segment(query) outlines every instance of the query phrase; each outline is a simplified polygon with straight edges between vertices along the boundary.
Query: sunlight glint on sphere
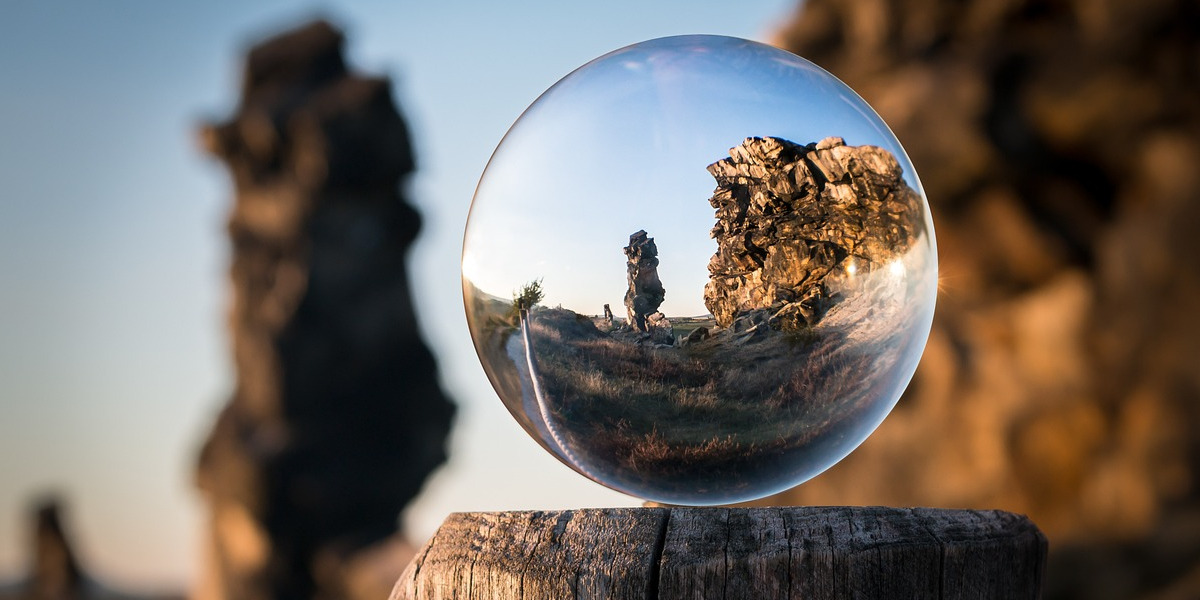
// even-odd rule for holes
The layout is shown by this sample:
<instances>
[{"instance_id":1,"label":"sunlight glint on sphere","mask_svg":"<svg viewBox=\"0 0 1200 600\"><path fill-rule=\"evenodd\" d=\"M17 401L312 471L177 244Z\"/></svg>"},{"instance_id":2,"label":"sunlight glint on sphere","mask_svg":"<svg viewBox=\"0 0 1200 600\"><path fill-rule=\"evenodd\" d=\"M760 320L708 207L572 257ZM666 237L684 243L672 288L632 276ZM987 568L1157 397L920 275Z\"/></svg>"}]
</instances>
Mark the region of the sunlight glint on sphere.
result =
<instances>
[{"instance_id":1,"label":"sunlight glint on sphere","mask_svg":"<svg viewBox=\"0 0 1200 600\"><path fill-rule=\"evenodd\" d=\"M564 463L601 484L644 499L674 504L712 505L750 500L781 491L818 475L858 446L888 414L912 376L929 332L935 302L937 269L934 231L920 182L898 141L870 107L836 78L804 59L760 43L719 36L681 36L642 42L602 56L566 76L531 105L502 139L479 182L468 221L462 255L464 297L470 330L483 366L502 401L529 434Z\"/></svg>"}]
</instances>

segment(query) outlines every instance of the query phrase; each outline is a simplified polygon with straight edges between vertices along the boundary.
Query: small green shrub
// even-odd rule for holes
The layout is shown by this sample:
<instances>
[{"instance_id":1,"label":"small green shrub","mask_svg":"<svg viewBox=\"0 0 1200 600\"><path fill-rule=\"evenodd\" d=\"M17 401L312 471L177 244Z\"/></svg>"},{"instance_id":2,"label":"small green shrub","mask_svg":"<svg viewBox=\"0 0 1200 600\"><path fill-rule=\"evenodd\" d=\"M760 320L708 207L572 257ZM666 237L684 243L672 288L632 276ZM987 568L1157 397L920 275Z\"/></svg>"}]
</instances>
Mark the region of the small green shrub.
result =
<instances>
[{"instance_id":1,"label":"small green shrub","mask_svg":"<svg viewBox=\"0 0 1200 600\"><path fill-rule=\"evenodd\" d=\"M544 292L542 288L542 279L540 278L528 283L513 293L513 303L510 309L509 315L515 323L519 319L522 310L528 310L544 299Z\"/></svg>"}]
</instances>

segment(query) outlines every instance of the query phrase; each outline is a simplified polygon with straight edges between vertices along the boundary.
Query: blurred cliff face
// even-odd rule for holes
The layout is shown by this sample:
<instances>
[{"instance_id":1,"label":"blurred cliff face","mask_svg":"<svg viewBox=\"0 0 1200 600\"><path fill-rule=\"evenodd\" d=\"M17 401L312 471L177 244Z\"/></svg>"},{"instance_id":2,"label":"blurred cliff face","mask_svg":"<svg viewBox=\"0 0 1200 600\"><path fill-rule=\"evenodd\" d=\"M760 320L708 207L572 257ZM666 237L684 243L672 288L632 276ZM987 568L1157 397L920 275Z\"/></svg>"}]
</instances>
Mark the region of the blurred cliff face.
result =
<instances>
[{"instance_id":1,"label":"blurred cliff face","mask_svg":"<svg viewBox=\"0 0 1200 600\"><path fill-rule=\"evenodd\" d=\"M892 127L915 163L933 208L942 272L937 316L921 366L906 396L871 439L841 464L773 502L994 507L1028 513L1051 539L1051 597L1127 597L1152 590L1200 598L1200 291L1200 35L1200 5L1185 1L831 0L809 0L775 42L825 67L861 94Z\"/></svg>"}]
</instances>

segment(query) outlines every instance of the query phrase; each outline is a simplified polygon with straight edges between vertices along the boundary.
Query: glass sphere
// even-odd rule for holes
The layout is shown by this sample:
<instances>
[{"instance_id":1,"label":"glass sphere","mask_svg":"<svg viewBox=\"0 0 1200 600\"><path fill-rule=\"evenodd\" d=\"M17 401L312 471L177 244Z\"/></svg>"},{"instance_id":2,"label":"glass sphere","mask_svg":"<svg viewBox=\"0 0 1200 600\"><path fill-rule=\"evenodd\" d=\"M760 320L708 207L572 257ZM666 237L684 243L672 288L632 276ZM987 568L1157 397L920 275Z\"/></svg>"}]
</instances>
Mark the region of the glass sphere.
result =
<instances>
[{"instance_id":1,"label":"glass sphere","mask_svg":"<svg viewBox=\"0 0 1200 600\"><path fill-rule=\"evenodd\" d=\"M496 392L524 429L546 449L581 474L618 491L662 503L700 505L740 502L771 495L814 477L856 448L887 415L912 377L927 338L935 305L937 270L935 238L927 202L910 161L891 131L865 102L836 78L803 58L760 43L721 36L679 36L646 41L607 54L570 73L539 97L514 123L493 154L477 187L465 233L462 266L465 307L476 350Z\"/></svg>"}]
</instances>

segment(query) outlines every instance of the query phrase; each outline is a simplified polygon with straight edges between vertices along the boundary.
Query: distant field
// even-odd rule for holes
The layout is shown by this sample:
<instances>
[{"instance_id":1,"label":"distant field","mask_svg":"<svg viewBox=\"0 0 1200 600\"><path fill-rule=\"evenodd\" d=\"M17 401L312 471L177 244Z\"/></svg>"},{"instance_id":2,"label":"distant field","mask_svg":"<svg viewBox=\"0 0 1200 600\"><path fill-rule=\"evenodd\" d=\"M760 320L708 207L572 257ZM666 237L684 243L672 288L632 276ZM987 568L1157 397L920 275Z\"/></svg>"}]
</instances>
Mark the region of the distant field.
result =
<instances>
[{"instance_id":1,"label":"distant field","mask_svg":"<svg viewBox=\"0 0 1200 600\"><path fill-rule=\"evenodd\" d=\"M673 333L676 337L686 336L699 327L705 327L711 330L715 329L716 325L715 319L710 315L695 317L679 317L667 316L672 325ZM613 323L616 327L622 325L628 320L624 317L614 315ZM592 322L598 327L602 325L603 317L600 315L591 315Z\"/></svg>"},{"instance_id":2,"label":"distant field","mask_svg":"<svg viewBox=\"0 0 1200 600\"><path fill-rule=\"evenodd\" d=\"M699 327L707 327L711 332L716 326L715 319L711 316L706 316L700 317L669 317L673 328L673 332L677 337L682 336L686 336Z\"/></svg>"},{"instance_id":3,"label":"distant field","mask_svg":"<svg viewBox=\"0 0 1200 600\"><path fill-rule=\"evenodd\" d=\"M877 356L846 340L843 332L827 330L810 340L798 341L784 334L765 334L751 343L738 343L726 332L681 348L652 348L622 340L592 328L592 318L556 308L534 312L530 332L549 411L574 453L592 468L634 485L654 485L687 489L698 481L741 482L755 470L789 462L783 457L803 455L808 449L837 441L843 425L871 403L871 377L864 377L875 365ZM677 336L714 323L711 317L671 318Z\"/></svg>"}]
</instances>

